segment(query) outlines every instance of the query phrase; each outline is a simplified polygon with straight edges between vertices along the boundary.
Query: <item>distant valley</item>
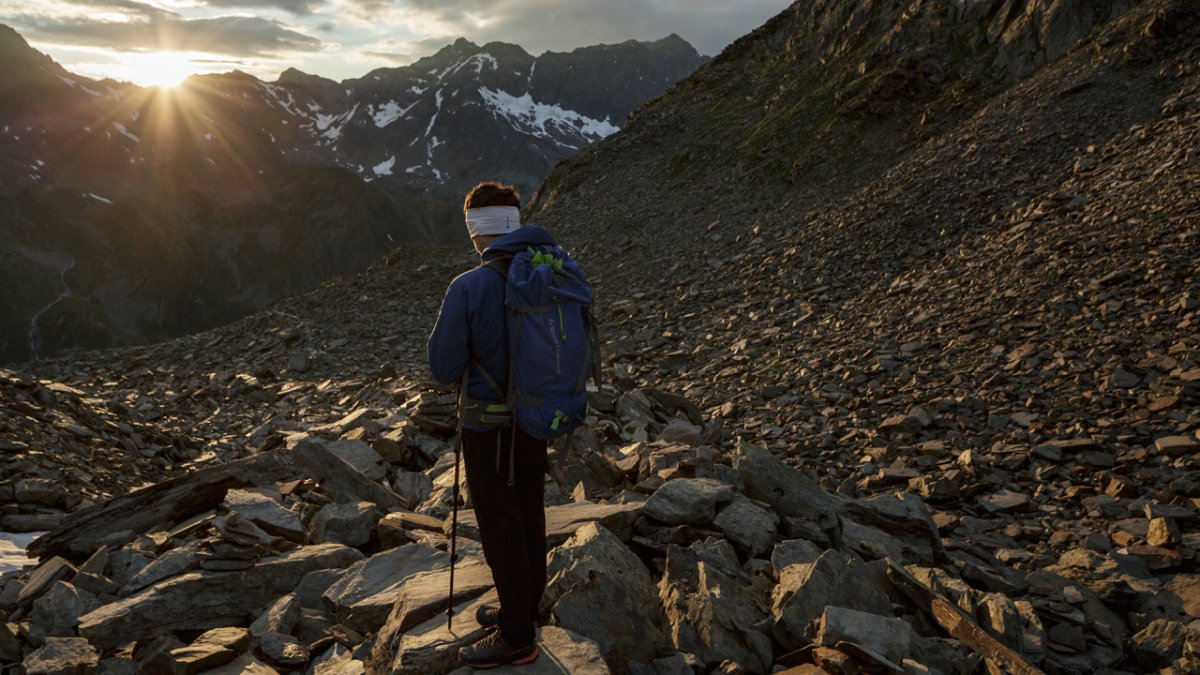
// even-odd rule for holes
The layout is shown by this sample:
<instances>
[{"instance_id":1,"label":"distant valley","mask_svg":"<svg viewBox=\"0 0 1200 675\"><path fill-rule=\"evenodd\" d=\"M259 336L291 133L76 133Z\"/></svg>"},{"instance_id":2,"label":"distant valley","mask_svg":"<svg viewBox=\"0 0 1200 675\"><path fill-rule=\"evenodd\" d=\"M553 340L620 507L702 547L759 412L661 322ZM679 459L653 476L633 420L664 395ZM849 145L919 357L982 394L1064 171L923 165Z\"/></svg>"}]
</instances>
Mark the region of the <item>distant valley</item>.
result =
<instances>
[{"instance_id":1,"label":"distant valley","mask_svg":"<svg viewBox=\"0 0 1200 675\"><path fill-rule=\"evenodd\" d=\"M7 27L0 27L0 334L0 363L37 359L71 347L89 348L157 340L225 323L335 275L355 272L400 243L449 243L463 238L458 205L466 189L480 180L499 178L515 183L528 195L556 163L618 131L629 113L707 61L678 36L532 56L516 45L495 43L479 46L462 39L409 66L375 70L358 79L337 82L290 69L270 84L242 72L192 77L174 90L146 89L112 81L93 81L67 71Z\"/></svg>"}]
</instances>

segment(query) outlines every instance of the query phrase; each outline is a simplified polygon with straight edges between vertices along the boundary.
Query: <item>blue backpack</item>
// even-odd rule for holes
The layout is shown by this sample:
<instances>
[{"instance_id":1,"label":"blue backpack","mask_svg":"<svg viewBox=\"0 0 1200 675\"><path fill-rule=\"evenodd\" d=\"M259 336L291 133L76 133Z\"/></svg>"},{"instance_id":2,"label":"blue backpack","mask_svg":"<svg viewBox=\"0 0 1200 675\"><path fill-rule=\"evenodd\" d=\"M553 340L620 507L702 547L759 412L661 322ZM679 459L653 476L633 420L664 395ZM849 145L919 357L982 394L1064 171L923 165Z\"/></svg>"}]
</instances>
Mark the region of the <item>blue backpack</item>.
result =
<instances>
[{"instance_id":1,"label":"blue backpack","mask_svg":"<svg viewBox=\"0 0 1200 675\"><path fill-rule=\"evenodd\" d=\"M586 383L589 376L600 382L600 358L597 335L591 313L592 289L581 269L559 245L533 247L511 256L501 255L483 263L506 278L506 300L510 358L509 385L506 400L516 423L526 434L547 442L574 430L584 423L588 410Z\"/></svg>"}]
</instances>

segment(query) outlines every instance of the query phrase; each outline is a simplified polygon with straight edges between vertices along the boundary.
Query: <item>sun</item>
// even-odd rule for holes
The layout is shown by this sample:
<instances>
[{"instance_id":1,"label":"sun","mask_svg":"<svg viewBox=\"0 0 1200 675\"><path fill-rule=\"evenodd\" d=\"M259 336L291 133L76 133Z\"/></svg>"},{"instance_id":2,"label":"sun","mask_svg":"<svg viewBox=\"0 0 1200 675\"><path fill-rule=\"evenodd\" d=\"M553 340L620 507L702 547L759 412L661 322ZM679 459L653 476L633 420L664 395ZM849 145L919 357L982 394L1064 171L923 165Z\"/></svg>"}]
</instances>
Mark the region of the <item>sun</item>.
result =
<instances>
[{"instance_id":1,"label":"sun","mask_svg":"<svg viewBox=\"0 0 1200 675\"><path fill-rule=\"evenodd\" d=\"M131 65L135 75L136 82L143 86L166 88L174 88L195 72L195 66L187 56L174 52L162 52L142 54Z\"/></svg>"}]
</instances>

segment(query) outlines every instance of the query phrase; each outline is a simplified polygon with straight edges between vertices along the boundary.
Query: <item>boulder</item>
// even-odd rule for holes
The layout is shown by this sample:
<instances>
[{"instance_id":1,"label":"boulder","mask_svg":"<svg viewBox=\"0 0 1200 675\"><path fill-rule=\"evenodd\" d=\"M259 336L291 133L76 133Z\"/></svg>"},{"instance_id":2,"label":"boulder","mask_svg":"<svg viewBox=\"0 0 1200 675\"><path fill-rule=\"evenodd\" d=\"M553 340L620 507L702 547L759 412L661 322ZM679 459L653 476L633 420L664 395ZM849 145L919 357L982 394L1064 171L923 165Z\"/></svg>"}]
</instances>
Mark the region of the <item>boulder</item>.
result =
<instances>
[{"instance_id":1,"label":"boulder","mask_svg":"<svg viewBox=\"0 0 1200 675\"><path fill-rule=\"evenodd\" d=\"M313 541L320 543L336 543L357 547L363 546L369 541L377 523L383 516L382 511L371 502L337 502L327 504L321 508L313 518L309 526L309 531Z\"/></svg>"},{"instance_id":2,"label":"boulder","mask_svg":"<svg viewBox=\"0 0 1200 675\"><path fill-rule=\"evenodd\" d=\"M149 562L138 570L120 589L120 595L127 596L132 594L165 579L178 575L198 567L202 559L199 541L194 541L171 550Z\"/></svg>"},{"instance_id":3,"label":"boulder","mask_svg":"<svg viewBox=\"0 0 1200 675\"><path fill-rule=\"evenodd\" d=\"M263 559L248 569L230 572L194 571L169 579L128 597L101 607L80 617L79 632L97 647L110 648L136 640L142 641L177 630L200 630L240 623L294 588L306 574L314 570L345 567L362 558L362 554L351 548L335 544L325 544L298 548L280 555Z\"/></svg>"},{"instance_id":4,"label":"boulder","mask_svg":"<svg viewBox=\"0 0 1200 675\"><path fill-rule=\"evenodd\" d=\"M23 672L27 675L89 675L96 673L100 660L99 654L86 639L75 637L49 637L42 646L27 656L22 663Z\"/></svg>"},{"instance_id":5,"label":"boulder","mask_svg":"<svg viewBox=\"0 0 1200 675\"><path fill-rule=\"evenodd\" d=\"M769 505L780 518L793 518L814 523L825 535L833 546L840 544L840 527L833 497L810 478L789 467L763 447L739 441L734 457L734 467L741 476L747 496Z\"/></svg>"},{"instance_id":6,"label":"boulder","mask_svg":"<svg viewBox=\"0 0 1200 675\"><path fill-rule=\"evenodd\" d=\"M416 575L448 569L449 557L446 553L428 546L417 544L410 544L385 551L355 563L322 595L326 605L344 624L365 633L375 632L383 625L397 600L397 595L407 580ZM465 566L467 562L461 561L459 567Z\"/></svg>"},{"instance_id":7,"label":"boulder","mask_svg":"<svg viewBox=\"0 0 1200 675\"><path fill-rule=\"evenodd\" d=\"M908 623L896 618L867 613L836 606L827 606L822 615L816 641L821 646L843 649L846 642L870 653L879 664L898 669L908 654L914 633Z\"/></svg>"},{"instance_id":8,"label":"boulder","mask_svg":"<svg viewBox=\"0 0 1200 675\"><path fill-rule=\"evenodd\" d=\"M480 605L499 605L498 595L493 591L454 606L453 622L449 626L445 614L438 614L422 623L402 632L389 631L387 640L376 640L366 664L368 670L393 675L420 675L446 672L457 666L459 649L481 639L487 632L476 620L475 614Z\"/></svg>"},{"instance_id":9,"label":"boulder","mask_svg":"<svg viewBox=\"0 0 1200 675\"><path fill-rule=\"evenodd\" d=\"M200 671L229 663L248 648L250 641L249 633L245 628L231 627L223 627L206 631L198 637L188 646L171 650L170 654L174 661L177 673L192 675Z\"/></svg>"},{"instance_id":10,"label":"boulder","mask_svg":"<svg viewBox=\"0 0 1200 675\"><path fill-rule=\"evenodd\" d=\"M717 505L732 500L734 495L731 487L717 480L705 478L676 478L665 483L644 503L643 514L668 525L704 525L712 522L716 514Z\"/></svg>"},{"instance_id":11,"label":"boulder","mask_svg":"<svg viewBox=\"0 0 1200 675\"><path fill-rule=\"evenodd\" d=\"M310 656L308 647L291 635L275 632L270 632L260 635L258 651L266 662L288 670L302 668L309 662Z\"/></svg>"},{"instance_id":12,"label":"boulder","mask_svg":"<svg viewBox=\"0 0 1200 675\"><path fill-rule=\"evenodd\" d=\"M327 444L328 448L341 459L370 480L377 481L383 480L387 473L381 456L366 443L360 440L339 440Z\"/></svg>"},{"instance_id":13,"label":"boulder","mask_svg":"<svg viewBox=\"0 0 1200 675\"><path fill-rule=\"evenodd\" d=\"M702 663L711 669L726 661L736 663L740 672L769 672L773 659L771 638L762 626L768 614L765 600L737 578L722 570L729 562L707 560L702 545L688 548L672 545L668 549L665 573L659 584L660 599L665 610L673 644L681 651L696 655Z\"/></svg>"},{"instance_id":14,"label":"boulder","mask_svg":"<svg viewBox=\"0 0 1200 675\"><path fill-rule=\"evenodd\" d=\"M1180 622L1163 619L1156 619L1131 638L1129 644L1130 650L1139 665L1145 668L1159 668L1166 667L1183 655L1185 644L1191 636L1186 626Z\"/></svg>"},{"instance_id":15,"label":"boulder","mask_svg":"<svg viewBox=\"0 0 1200 675\"><path fill-rule=\"evenodd\" d=\"M81 616L99 607L101 603L97 598L65 581L58 581L44 594L34 602L29 618L29 635L35 644L40 644L48 637L73 637Z\"/></svg>"},{"instance_id":16,"label":"boulder","mask_svg":"<svg viewBox=\"0 0 1200 675\"><path fill-rule=\"evenodd\" d=\"M252 637L257 638L267 633L290 633L298 618L301 607L299 596L294 592L283 596L274 602L251 624L249 629Z\"/></svg>"},{"instance_id":17,"label":"boulder","mask_svg":"<svg viewBox=\"0 0 1200 675\"><path fill-rule=\"evenodd\" d=\"M222 666L204 671L203 675L279 675L277 671L256 658L250 654L244 654L236 659Z\"/></svg>"},{"instance_id":18,"label":"boulder","mask_svg":"<svg viewBox=\"0 0 1200 675\"><path fill-rule=\"evenodd\" d=\"M746 498L739 495L718 513L713 523L747 558L756 558L771 550L775 543L777 526L780 518Z\"/></svg>"},{"instance_id":19,"label":"boulder","mask_svg":"<svg viewBox=\"0 0 1200 675\"><path fill-rule=\"evenodd\" d=\"M543 613L550 615L558 626L596 641L608 663L623 666L630 660L648 661L656 656L656 647L668 641L666 616L658 600L655 585L642 561L610 532L594 522L583 525L566 543L551 552L548 564L548 585L542 600Z\"/></svg>"},{"instance_id":20,"label":"boulder","mask_svg":"<svg viewBox=\"0 0 1200 675\"><path fill-rule=\"evenodd\" d=\"M784 569L772 596L772 613L774 617L774 636L789 649L799 649L808 644L810 636L805 632L808 625L821 617L826 607L831 605L884 616L891 616L891 603L883 591L879 579L884 573L883 568L865 564L858 557L839 551L825 551L813 564L795 564Z\"/></svg>"}]
</instances>

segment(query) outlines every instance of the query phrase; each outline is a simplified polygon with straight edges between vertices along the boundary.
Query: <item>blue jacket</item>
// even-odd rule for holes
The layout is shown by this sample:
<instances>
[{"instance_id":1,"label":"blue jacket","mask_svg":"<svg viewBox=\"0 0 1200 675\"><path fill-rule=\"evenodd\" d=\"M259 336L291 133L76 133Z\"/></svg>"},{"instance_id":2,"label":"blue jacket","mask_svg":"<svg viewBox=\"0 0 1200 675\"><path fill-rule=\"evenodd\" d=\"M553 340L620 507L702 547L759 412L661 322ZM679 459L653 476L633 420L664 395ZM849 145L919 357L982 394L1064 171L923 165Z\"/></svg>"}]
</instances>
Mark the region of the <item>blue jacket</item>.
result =
<instances>
[{"instance_id":1,"label":"blue jacket","mask_svg":"<svg viewBox=\"0 0 1200 675\"><path fill-rule=\"evenodd\" d=\"M494 379L502 392L507 392L509 361L505 300L505 279L495 271L481 266L468 271L455 278L447 289L435 326L428 342L428 356L430 369L435 380L446 385L459 383L468 364L478 364ZM495 240L480 256L483 262L502 254L512 255L525 250L528 246L555 245L555 241L547 230L535 225L528 224ZM468 397L484 401L502 401L481 373L472 365L468 382Z\"/></svg>"}]
</instances>

